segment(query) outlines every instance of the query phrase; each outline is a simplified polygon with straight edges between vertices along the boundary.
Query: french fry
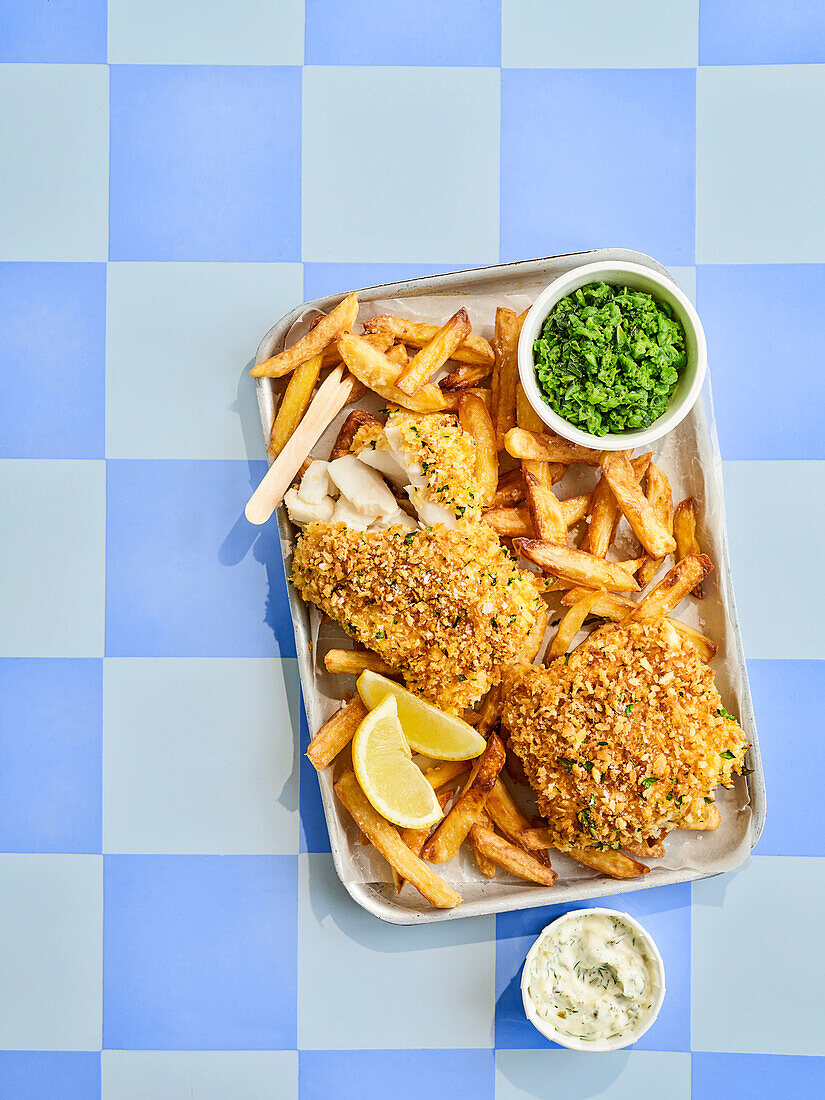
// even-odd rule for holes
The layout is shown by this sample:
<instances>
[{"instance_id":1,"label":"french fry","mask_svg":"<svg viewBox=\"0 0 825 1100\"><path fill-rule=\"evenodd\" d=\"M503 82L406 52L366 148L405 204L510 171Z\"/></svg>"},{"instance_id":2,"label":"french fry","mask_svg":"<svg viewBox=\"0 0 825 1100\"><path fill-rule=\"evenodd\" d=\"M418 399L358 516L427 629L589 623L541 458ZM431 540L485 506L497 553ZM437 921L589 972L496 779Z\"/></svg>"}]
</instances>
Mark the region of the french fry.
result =
<instances>
[{"instance_id":1,"label":"french fry","mask_svg":"<svg viewBox=\"0 0 825 1100\"><path fill-rule=\"evenodd\" d=\"M546 851L549 845L535 843L530 835L530 823L518 807L500 775L493 788L485 806L485 812L505 836L513 843L519 845L532 853L539 862L549 867L550 861Z\"/></svg>"},{"instance_id":2,"label":"french fry","mask_svg":"<svg viewBox=\"0 0 825 1100\"><path fill-rule=\"evenodd\" d=\"M547 654L548 661L559 657L566 653L574 638L581 628L585 620L601 597L603 593L599 591L593 591L581 598L571 606L560 622L556 635L552 641Z\"/></svg>"},{"instance_id":3,"label":"french fry","mask_svg":"<svg viewBox=\"0 0 825 1100\"><path fill-rule=\"evenodd\" d=\"M478 386L489 376L492 370L492 363L484 365L477 365L463 364L457 367L442 378L438 384L442 390L453 391L459 391Z\"/></svg>"},{"instance_id":4,"label":"french fry","mask_svg":"<svg viewBox=\"0 0 825 1100\"><path fill-rule=\"evenodd\" d=\"M343 359L351 373L362 383L388 401L415 412L423 413L444 411L451 406L443 392L431 383L422 386L414 396L409 396L395 386L395 378L398 373L398 366L383 353L372 347L361 337L350 333L345 333L338 337L338 345Z\"/></svg>"},{"instance_id":5,"label":"french fry","mask_svg":"<svg viewBox=\"0 0 825 1100\"><path fill-rule=\"evenodd\" d=\"M498 481L498 454L495 431L490 415L485 404L478 396L463 392L459 398L458 413L460 425L473 439L476 448L475 471L474 469L477 494L482 505L488 505L494 497Z\"/></svg>"},{"instance_id":6,"label":"french fry","mask_svg":"<svg viewBox=\"0 0 825 1100\"><path fill-rule=\"evenodd\" d=\"M580 547L599 557L605 557L614 540L621 517L621 512L603 472L592 496L588 519L588 527ZM643 477L650 463L652 452L648 452L630 461L638 481Z\"/></svg>"},{"instance_id":7,"label":"french fry","mask_svg":"<svg viewBox=\"0 0 825 1100\"><path fill-rule=\"evenodd\" d=\"M388 358L403 368L409 363L409 356L405 347L403 344L396 344L386 352Z\"/></svg>"},{"instance_id":8,"label":"french fry","mask_svg":"<svg viewBox=\"0 0 825 1100\"><path fill-rule=\"evenodd\" d=\"M632 845L625 844L624 849L630 856L638 856L642 858L659 858L663 857L665 853L665 849L661 839L648 838L636 844Z\"/></svg>"},{"instance_id":9,"label":"french fry","mask_svg":"<svg viewBox=\"0 0 825 1100\"><path fill-rule=\"evenodd\" d=\"M393 337L387 333L372 333L363 335L363 339L378 350L387 353L393 346ZM333 342L323 351L322 368L334 367L342 361L340 351L337 346L337 342Z\"/></svg>"},{"instance_id":10,"label":"french fry","mask_svg":"<svg viewBox=\"0 0 825 1100\"><path fill-rule=\"evenodd\" d=\"M418 392L424 384L428 383L470 333L471 327L466 308L461 308L439 329L434 337L412 358L396 380L396 386L405 393L411 396Z\"/></svg>"},{"instance_id":11,"label":"french fry","mask_svg":"<svg viewBox=\"0 0 825 1100\"><path fill-rule=\"evenodd\" d=\"M581 520L586 516L591 500L591 494L580 494L580 495L560 501L561 508L565 524L569 528Z\"/></svg>"},{"instance_id":12,"label":"french fry","mask_svg":"<svg viewBox=\"0 0 825 1100\"><path fill-rule=\"evenodd\" d=\"M616 879L630 879L649 873L648 867L620 851L609 849L601 851L594 849L569 850L565 854L580 863Z\"/></svg>"},{"instance_id":13,"label":"french fry","mask_svg":"<svg viewBox=\"0 0 825 1100\"><path fill-rule=\"evenodd\" d=\"M673 531L676 541L676 562L680 561L690 555L698 555L702 553L696 534L696 507L694 498L690 497L680 502L673 517ZM700 599L704 597L703 589L701 583L692 590L692 594Z\"/></svg>"},{"instance_id":14,"label":"french fry","mask_svg":"<svg viewBox=\"0 0 825 1100\"><path fill-rule=\"evenodd\" d=\"M513 541L516 551L539 566L545 571L562 578L592 588L603 588L609 591L638 591L639 587L634 577L619 565L609 562L585 552L545 541L524 538Z\"/></svg>"},{"instance_id":15,"label":"french fry","mask_svg":"<svg viewBox=\"0 0 825 1100\"><path fill-rule=\"evenodd\" d=\"M473 837L473 832L471 828L469 836L477 867L481 874L490 880L495 876L496 866L495 862L487 857L479 848Z\"/></svg>"},{"instance_id":16,"label":"french fry","mask_svg":"<svg viewBox=\"0 0 825 1100\"><path fill-rule=\"evenodd\" d=\"M489 690L479 708L480 720L476 727L478 733L486 737L489 733L499 722L501 715L501 685L497 684Z\"/></svg>"},{"instance_id":17,"label":"french fry","mask_svg":"<svg viewBox=\"0 0 825 1100\"><path fill-rule=\"evenodd\" d=\"M426 778L433 788L437 792L457 778L468 772L471 766L465 761L444 761L431 767L424 773Z\"/></svg>"},{"instance_id":18,"label":"french fry","mask_svg":"<svg viewBox=\"0 0 825 1100\"><path fill-rule=\"evenodd\" d=\"M533 538L535 534L529 508L518 507L509 507L491 508L482 514L482 520L488 525L501 537L524 537Z\"/></svg>"},{"instance_id":19,"label":"french fry","mask_svg":"<svg viewBox=\"0 0 825 1100\"><path fill-rule=\"evenodd\" d=\"M549 867L541 863L527 852L499 836L491 829L477 822L470 831L471 843L488 858L509 872L520 878L548 886L553 886L558 878L557 873Z\"/></svg>"},{"instance_id":20,"label":"french fry","mask_svg":"<svg viewBox=\"0 0 825 1100\"><path fill-rule=\"evenodd\" d=\"M545 827L529 827L522 830L519 834L519 839L522 844L531 851L540 852L554 847L554 843L552 835L549 829Z\"/></svg>"},{"instance_id":21,"label":"french fry","mask_svg":"<svg viewBox=\"0 0 825 1100\"><path fill-rule=\"evenodd\" d=\"M628 621L633 620L644 623L656 622L666 616L714 567L707 555L691 555L683 559L672 568L652 591L643 598L628 617Z\"/></svg>"},{"instance_id":22,"label":"french fry","mask_svg":"<svg viewBox=\"0 0 825 1100\"><path fill-rule=\"evenodd\" d=\"M351 447L355 436L360 428L368 425L380 428L382 427L381 421L371 413L364 410L354 410L344 420L329 457L329 462L334 460L350 453Z\"/></svg>"},{"instance_id":23,"label":"french fry","mask_svg":"<svg viewBox=\"0 0 825 1100\"><path fill-rule=\"evenodd\" d=\"M515 426L516 383L518 379L517 364L517 351L520 329L518 315L512 310L501 307L496 309L495 330L492 345L495 355L491 385L492 415L496 430L497 446L499 450L503 449L505 437L508 431Z\"/></svg>"},{"instance_id":24,"label":"french fry","mask_svg":"<svg viewBox=\"0 0 825 1100\"><path fill-rule=\"evenodd\" d=\"M636 536L652 557L663 557L677 549L675 540L641 491L632 466L625 452L604 452L601 461L603 473L623 514L627 519Z\"/></svg>"},{"instance_id":25,"label":"french fry","mask_svg":"<svg viewBox=\"0 0 825 1100\"><path fill-rule=\"evenodd\" d=\"M366 716L367 709L357 694L322 725L309 744L306 755L315 768L320 771L331 763L338 754L351 740L360 724Z\"/></svg>"},{"instance_id":26,"label":"french fry","mask_svg":"<svg viewBox=\"0 0 825 1100\"><path fill-rule=\"evenodd\" d=\"M400 838L414 854L418 856L431 830L430 828L422 829L404 828L400 830ZM392 873L396 894L401 893L405 880L393 866ZM451 789L441 793L438 797L439 806L443 809L450 800L453 793Z\"/></svg>"},{"instance_id":27,"label":"french fry","mask_svg":"<svg viewBox=\"0 0 825 1100\"><path fill-rule=\"evenodd\" d=\"M578 445L549 434L542 435L517 427L509 430L505 436L504 447L513 458L561 463L567 465L577 462L592 466L599 466L601 452Z\"/></svg>"},{"instance_id":28,"label":"french fry","mask_svg":"<svg viewBox=\"0 0 825 1100\"><path fill-rule=\"evenodd\" d=\"M382 854L402 878L407 880L433 905L439 908L453 908L461 902L461 895L450 887L404 843L397 829L383 818L372 806L361 789L353 771L345 770L334 785L336 794L355 822L367 836L376 849Z\"/></svg>"},{"instance_id":29,"label":"french fry","mask_svg":"<svg viewBox=\"0 0 825 1100\"><path fill-rule=\"evenodd\" d=\"M546 607L542 601L541 606L535 620L530 632L525 639L523 650L523 658L531 663L536 657L540 649L547 626L547 618Z\"/></svg>"},{"instance_id":30,"label":"french fry","mask_svg":"<svg viewBox=\"0 0 825 1100\"><path fill-rule=\"evenodd\" d=\"M518 381L516 389L516 425L520 428L539 434L546 432L546 425L539 415L534 410L528 399L520 381Z\"/></svg>"},{"instance_id":31,"label":"french fry","mask_svg":"<svg viewBox=\"0 0 825 1100\"><path fill-rule=\"evenodd\" d=\"M560 503L548 484L541 484L535 475L526 468L522 473L524 484L525 496L536 536L541 539L566 545L567 527Z\"/></svg>"},{"instance_id":32,"label":"french fry","mask_svg":"<svg viewBox=\"0 0 825 1100\"><path fill-rule=\"evenodd\" d=\"M345 297L329 314L324 317L303 337L289 348L253 367L249 372L252 377L282 377L303 363L322 352L342 333L351 328L357 318L358 308L357 294L353 292Z\"/></svg>"},{"instance_id":33,"label":"french fry","mask_svg":"<svg viewBox=\"0 0 825 1100\"><path fill-rule=\"evenodd\" d=\"M320 353L297 367L292 374L285 389L272 425L268 450L273 457L277 457L299 424L310 402L313 390L320 374L322 358Z\"/></svg>"},{"instance_id":34,"label":"french fry","mask_svg":"<svg viewBox=\"0 0 825 1100\"><path fill-rule=\"evenodd\" d=\"M353 379L354 385L353 385L351 394L345 403L345 405L350 405L360 400L367 392L367 388L361 382L356 379Z\"/></svg>"},{"instance_id":35,"label":"french fry","mask_svg":"<svg viewBox=\"0 0 825 1100\"><path fill-rule=\"evenodd\" d=\"M391 678L397 677L400 672L384 662L376 653L337 649L331 649L324 655L324 663L327 671L336 674L349 674L358 675L366 669Z\"/></svg>"},{"instance_id":36,"label":"french fry","mask_svg":"<svg viewBox=\"0 0 825 1100\"><path fill-rule=\"evenodd\" d=\"M460 795L449 811L430 836L422 849L422 857L434 863L443 863L453 858L481 811L504 763L505 755L503 744L496 734L491 734L484 751L475 764Z\"/></svg>"},{"instance_id":37,"label":"french fry","mask_svg":"<svg viewBox=\"0 0 825 1100\"><path fill-rule=\"evenodd\" d=\"M659 466L651 462L647 472L645 495L668 533L674 534L674 517L672 495L669 480ZM661 557L657 558L647 555L636 575L641 587L645 588L654 578L665 559Z\"/></svg>"},{"instance_id":38,"label":"french fry","mask_svg":"<svg viewBox=\"0 0 825 1100\"><path fill-rule=\"evenodd\" d=\"M523 482L520 470L516 469L500 477L495 494L491 503L493 508L502 508L518 504L524 499L524 491Z\"/></svg>"},{"instance_id":39,"label":"french fry","mask_svg":"<svg viewBox=\"0 0 825 1100\"><path fill-rule=\"evenodd\" d=\"M633 611L637 605L633 600L614 593L610 594L604 593L591 609L591 614L609 619L613 622L620 622L626 620L629 612ZM718 650L717 644L696 629L676 619L668 618L668 623L686 640L694 646L706 662L710 662L715 656ZM561 598L561 604L570 607L590 591L583 587L577 587L567 591Z\"/></svg>"},{"instance_id":40,"label":"french fry","mask_svg":"<svg viewBox=\"0 0 825 1100\"><path fill-rule=\"evenodd\" d=\"M386 333L410 347L423 348L437 335L440 326L418 322L388 315L380 315L364 321L364 330L368 333ZM460 346L456 348L451 357L456 362L474 365L492 365L494 360L493 350L489 342L480 336L470 333Z\"/></svg>"}]
</instances>

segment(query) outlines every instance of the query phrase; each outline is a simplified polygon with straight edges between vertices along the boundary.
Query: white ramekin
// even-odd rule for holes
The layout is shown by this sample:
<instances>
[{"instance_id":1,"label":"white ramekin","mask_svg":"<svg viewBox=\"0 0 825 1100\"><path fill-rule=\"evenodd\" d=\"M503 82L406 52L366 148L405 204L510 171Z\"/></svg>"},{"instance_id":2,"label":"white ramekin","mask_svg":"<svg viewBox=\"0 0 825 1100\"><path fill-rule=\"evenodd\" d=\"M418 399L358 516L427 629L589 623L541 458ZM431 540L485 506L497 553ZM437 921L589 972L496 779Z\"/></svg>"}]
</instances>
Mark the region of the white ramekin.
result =
<instances>
[{"instance_id":1,"label":"white ramekin","mask_svg":"<svg viewBox=\"0 0 825 1100\"><path fill-rule=\"evenodd\" d=\"M547 1039L571 1050L594 1052L609 1052L632 1045L645 1034L658 1017L665 995L665 977L664 964L658 948L647 930L634 918L627 913L605 908L595 907L571 910L546 926L536 939L526 957L522 973L521 990L525 1013L530 1021ZM656 971L656 992L650 1009L634 1031L625 1037L612 1040L585 1040L567 1035L555 1029L551 1023L539 1015L529 994L529 973L532 962L543 940L568 920L590 914L619 918L632 927L643 941Z\"/></svg>"},{"instance_id":2,"label":"white ramekin","mask_svg":"<svg viewBox=\"0 0 825 1100\"><path fill-rule=\"evenodd\" d=\"M574 269L554 280L537 298L524 321L518 347L518 365L520 380L531 406L546 424L559 435L575 443L600 450L621 450L644 446L660 438L676 426L689 412L698 398L707 371L707 355L705 334L697 313L691 302L669 278L647 267L631 263L612 262L588 264ZM560 299L588 283L598 281L644 291L670 304L685 331L687 359L665 413L646 429L599 436L578 429L553 411L543 399L536 376L533 358L533 345L549 313Z\"/></svg>"}]
</instances>

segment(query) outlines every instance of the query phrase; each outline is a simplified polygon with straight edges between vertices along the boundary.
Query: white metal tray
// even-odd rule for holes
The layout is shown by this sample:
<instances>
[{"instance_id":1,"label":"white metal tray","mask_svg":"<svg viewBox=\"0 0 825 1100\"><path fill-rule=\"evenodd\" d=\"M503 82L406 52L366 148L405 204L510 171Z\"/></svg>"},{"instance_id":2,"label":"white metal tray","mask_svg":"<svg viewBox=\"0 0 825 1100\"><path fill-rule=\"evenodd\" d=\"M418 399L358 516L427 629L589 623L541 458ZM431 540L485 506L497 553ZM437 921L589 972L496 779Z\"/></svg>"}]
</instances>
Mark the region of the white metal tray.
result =
<instances>
[{"instance_id":1,"label":"white metal tray","mask_svg":"<svg viewBox=\"0 0 825 1100\"><path fill-rule=\"evenodd\" d=\"M715 564L702 612L707 631L721 646L716 662L718 684L726 701L732 700L751 746L748 761L751 773L740 780L740 798L750 802L745 835L740 837L734 856L694 867L668 868L651 859L649 875L621 882L602 875L571 878L565 876L566 857L552 855L560 877L554 888L520 882L499 871L494 880L465 881L459 886L465 900L453 910L434 909L409 886L397 897L390 882L353 881L349 871L356 830L333 793L330 769L318 776L335 868L353 899L373 915L395 924L426 923L605 896L708 877L739 864L756 844L763 827L766 808L765 785L748 680L731 580L720 472L721 466L713 418L709 379L702 398L680 428L670 435L671 459L693 459L689 491L714 510L719 520L716 532L705 532L707 548ZM599 261L632 261L668 274L654 259L629 249L602 249L431 276L358 290L360 304L391 300L432 298L432 321L444 321L446 306L437 300L452 295L527 295L532 301L551 280L580 264ZM282 505L278 515L301 683L310 732L315 732L328 714L329 702L318 690L308 607L289 583L287 562L294 545L294 529ZM258 363L283 350L291 329L300 319L319 311L328 312L344 297L342 292L297 306L270 329L261 342L255 359ZM263 432L267 441L275 409L275 387L271 379L258 379L257 394ZM701 464L694 458L701 453L707 457ZM587 873L577 866L576 874Z\"/></svg>"}]
</instances>

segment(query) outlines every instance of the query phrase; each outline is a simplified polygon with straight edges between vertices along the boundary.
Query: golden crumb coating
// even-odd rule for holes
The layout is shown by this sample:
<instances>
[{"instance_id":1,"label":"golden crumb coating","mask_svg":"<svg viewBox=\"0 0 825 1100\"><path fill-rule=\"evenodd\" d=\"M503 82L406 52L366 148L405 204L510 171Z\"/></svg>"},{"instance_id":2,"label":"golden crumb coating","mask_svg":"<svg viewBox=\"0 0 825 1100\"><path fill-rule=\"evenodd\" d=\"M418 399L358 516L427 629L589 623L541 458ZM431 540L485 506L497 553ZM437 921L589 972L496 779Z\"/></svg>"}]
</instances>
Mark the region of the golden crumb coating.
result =
<instances>
[{"instance_id":1,"label":"golden crumb coating","mask_svg":"<svg viewBox=\"0 0 825 1100\"><path fill-rule=\"evenodd\" d=\"M402 672L410 689L451 712L472 704L501 678L501 667L536 649L546 621L545 606L533 575L519 568L486 525L472 522L450 531L442 525L411 533L397 527L382 531L358 532L342 524L314 523L307 526L297 543L292 564L292 582L305 599L314 603L355 638Z\"/></svg>"},{"instance_id":2,"label":"golden crumb coating","mask_svg":"<svg viewBox=\"0 0 825 1100\"><path fill-rule=\"evenodd\" d=\"M405 461L415 463L426 482L425 492L431 501L444 507L457 519L468 519L481 513L482 508L475 477L476 447L473 437L461 427L453 413L419 414L403 411L389 413L384 431L375 425L364 425L356 432L351 449L356 454L366 448L390 449L387 433L391 436L393 446L400 447Z\"/></svg>"},{"instance_id":3,"label":"golden crumb coating","mask_svg":"<svg viewBox=\"0 0 825 1100\"><path fill-rule=\"evenodd\" d=\"M507 670L502 720L559 848L617 848L655 838L676 828L695 828L708 814L717 785L731 786L733 772L741 770L747 743L738 723L728 714L715 687L713 671L666 621L600 629L583 646L546 667L523 667Z\"/></svg>"}]
</instances>

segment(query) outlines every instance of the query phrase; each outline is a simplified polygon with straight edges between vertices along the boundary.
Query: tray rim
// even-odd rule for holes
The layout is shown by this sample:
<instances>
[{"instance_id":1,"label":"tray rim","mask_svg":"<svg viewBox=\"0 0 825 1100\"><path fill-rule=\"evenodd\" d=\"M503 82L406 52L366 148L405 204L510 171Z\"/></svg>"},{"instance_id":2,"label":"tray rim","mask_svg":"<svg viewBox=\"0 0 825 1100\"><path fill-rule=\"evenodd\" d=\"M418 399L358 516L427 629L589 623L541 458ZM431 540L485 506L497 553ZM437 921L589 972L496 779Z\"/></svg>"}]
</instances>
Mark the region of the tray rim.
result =
<instances>
[{"instance_id":1,"label":"tray rim","mask_svg":"<svg viewBox=\"0 0 825 1100\"><path fill-rule=\"evenodd\" d=\"M563 888L563 900L557 887L499 884L511 893L465 900L454 909L412 908L399 904L386 894L385 884L344 882L338 822L333 814L334 798L330 783L318 776L333 863L340 881L355 902L382 921L398 925L415 925L579 901L715 877L727 871L660 870L654 882L610 879L606 876L576 880ZM520 278L539 275L548 265L569 259L572 267L597 260L629 260L652 268L676 281L666 267L652 257L631 249L603 248L470 268L373 285L356 290L361 301L392 297L413 297L454 293L470 284L498 277ZM763 831L767 807L765 782L748 674L730 566L724 487L720 476L721 503L723 518L722 561L717 565L729 578L728 626L742 672L741 724L749 736L751 772L746 778L752 814L750 852L755 848ZM311 308L327 312L351 291L340 291L303 302L288 312L266 332L257 347L255 364L282 350L289 330L300 315ZM310 731L315 728L314 709L309 691L314 682L311 651L300 647L296 635L296 653L303 703ZM259 377L256 381L256 394L264 439L268 443L270 426L274 413L273 380ZM294 631L299 617L307 615L306 605L291 584L286 566L287 552L284 548L283 568ZM276 509L282 549L289 545L293 527L282 504ZM719 449L714 423L696 406L718 455ZM713 409L710 368L705 383L709 408Z\"/></svg>"}]
</instances>

